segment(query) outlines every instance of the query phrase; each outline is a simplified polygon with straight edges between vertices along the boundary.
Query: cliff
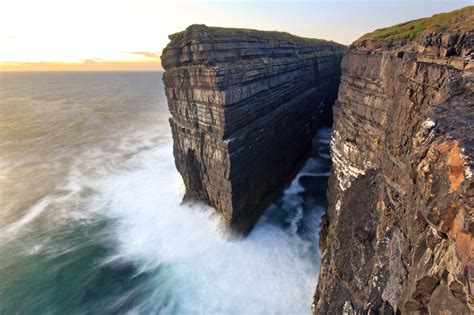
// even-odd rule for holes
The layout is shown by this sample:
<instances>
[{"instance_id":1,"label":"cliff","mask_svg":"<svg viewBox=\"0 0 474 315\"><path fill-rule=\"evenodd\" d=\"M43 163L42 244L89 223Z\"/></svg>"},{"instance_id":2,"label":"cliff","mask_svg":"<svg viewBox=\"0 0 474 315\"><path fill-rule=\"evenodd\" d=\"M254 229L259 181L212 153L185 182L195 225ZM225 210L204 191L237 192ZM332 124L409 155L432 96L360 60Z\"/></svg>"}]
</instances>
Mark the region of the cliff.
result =
<instances>
[{"instance_id":1,"label":"cliff","mask_svg":"<svg viewBox=\"0 0 474 315\"><path fill-rule=\"evenodd\" d=\"M340 73L340 62L346 47L332 42L297 37L286 33L211 27L203 25L192 25L182 32L170 35L171 41L163 51L161 58L165 72L163 78L171 116L170 122L173 136L176 167L182 176L186 189L185 198L202 200L217 208L232 231L245 234L250 230L268 204L297 170L310 152L312 139L319 124L331 120L331 106L336 97Z\"/></svg>"},{"instance_id":2,"label":"cliff","mask_svg":"<svg viewBox=\"0 0 474 315\"><path fill-rule=\"evenodd\" d=\"M323 255L318 285L313 304L313 312L319 314L472 314L474 310L474 183L472 173L472 159L474 152L474 62L474 6L460 10L402 24L365 35L352 45L342 61L342 73L337 102L334 107L334 122L331 146L333 169L329 183L328 206L320 236Z\"/></svg>"}]
</instances>

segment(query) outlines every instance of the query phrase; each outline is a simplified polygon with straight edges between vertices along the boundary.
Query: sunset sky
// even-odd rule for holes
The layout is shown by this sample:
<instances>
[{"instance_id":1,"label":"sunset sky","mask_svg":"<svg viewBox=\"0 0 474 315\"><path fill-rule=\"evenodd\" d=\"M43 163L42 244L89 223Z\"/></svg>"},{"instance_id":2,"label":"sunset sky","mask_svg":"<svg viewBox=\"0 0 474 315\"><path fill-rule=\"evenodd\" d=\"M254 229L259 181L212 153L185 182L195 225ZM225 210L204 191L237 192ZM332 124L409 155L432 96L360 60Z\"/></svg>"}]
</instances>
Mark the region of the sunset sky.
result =
<instances>
[{"instance_id":1,"label":"sunset sky","mask_svg":"<svg viewBox=\"0 0 474 315\"><path fill-rule=\"evenodd\" d=\"M168 41L168 34L184 30L188 25L197 23L212 26L237 27L285 31L301 36L328 39L347 44L371 30L401 22L459 8L472 4L473 0L401 0L397 1L377 0L253 1L248 0L198 1L117 0L0 0L0 69L4 71L59 70L160 70L159 55Z\"/></svg>"}]
</instances>

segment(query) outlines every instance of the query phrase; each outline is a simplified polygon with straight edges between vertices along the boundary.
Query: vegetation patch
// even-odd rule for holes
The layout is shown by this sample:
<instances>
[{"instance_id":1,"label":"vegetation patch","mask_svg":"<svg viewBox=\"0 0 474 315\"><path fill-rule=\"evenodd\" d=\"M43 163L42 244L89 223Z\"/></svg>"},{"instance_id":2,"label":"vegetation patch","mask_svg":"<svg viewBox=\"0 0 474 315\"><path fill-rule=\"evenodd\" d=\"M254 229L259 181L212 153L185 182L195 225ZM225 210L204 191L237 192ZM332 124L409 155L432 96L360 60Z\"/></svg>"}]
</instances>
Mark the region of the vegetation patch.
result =
<instances>
[{"instance_id":1,"label":"vegetation patch","mask_svg":"<svg viewBox=\"0 0 474 315\"><path fill-rule=\"evenodd\" d=\"M375 30L375 31L364 35L358 40L393 40L413 38L419 35L422 35L439 32L470 31L474 31L474 6L470 6L450 12L433 15L432 17L414 20L389 27Z\"/></svg>"}]
</instances>

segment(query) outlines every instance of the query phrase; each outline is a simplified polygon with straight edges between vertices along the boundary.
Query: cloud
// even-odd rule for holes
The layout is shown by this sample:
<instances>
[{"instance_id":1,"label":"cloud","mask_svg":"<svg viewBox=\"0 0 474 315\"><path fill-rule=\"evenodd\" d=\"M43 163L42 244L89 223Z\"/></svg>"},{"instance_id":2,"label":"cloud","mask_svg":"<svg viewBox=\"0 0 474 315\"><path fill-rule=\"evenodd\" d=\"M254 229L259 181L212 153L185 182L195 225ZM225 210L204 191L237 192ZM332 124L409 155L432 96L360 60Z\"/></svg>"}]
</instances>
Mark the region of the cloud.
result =
<instances>
[{"instance_id":1,"label":"cloud","mask_svg":"<svg viewBox=\"0 0 474 315\"><path fill-rule=\"evenodd\" d=\"M98 63L92 59L85 59L83 63L87 65L94 65Z\"/></svg>"},{"instance_id":2,"label":"cloud","mask_svg":"<svg viewBox=\"0 0 474 315\"><path fill-rule=\"evenodd\" d=\"M159 55L153 52L128 52L130 53L128 54L139 55L149 58L159 58Z\"/></svg>"},{"instance_id":3,"label":"cloud","mask_svg":"<svg viewBox=\"0 0 474 315\"><path fill-rule=\"evenodd\" d=\"M21 36L8 35L6 36L0 36L0 39L18 39L23 37Z\"/></svg>"}]
</instances>

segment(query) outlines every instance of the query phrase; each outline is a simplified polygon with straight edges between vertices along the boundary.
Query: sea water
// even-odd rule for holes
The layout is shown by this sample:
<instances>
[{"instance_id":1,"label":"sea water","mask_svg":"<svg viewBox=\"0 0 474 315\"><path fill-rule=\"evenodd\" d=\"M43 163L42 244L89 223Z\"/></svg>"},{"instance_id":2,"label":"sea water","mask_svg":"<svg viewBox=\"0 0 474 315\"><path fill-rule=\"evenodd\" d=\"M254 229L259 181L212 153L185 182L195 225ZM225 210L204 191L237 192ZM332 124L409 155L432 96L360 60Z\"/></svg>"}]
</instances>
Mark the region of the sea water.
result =
<instances>
[{"instance_id":1,"label":"sea water","mask_svg":"<svg viewBox=\"0 0 474 315\"><path fill-rule=\"evenodd\" d=\"M0 314L309 314L319 268L318 234L320 217L323 211L325 188L330 165L326 155L330 129L321 129L316 140L316 151L293 181L286 187L247 237L242 239L229 239L219 228L219 218L211 207L198 203L181 204L184 186L174 164L168 111L160 72L119 72L51 73L0 73Z\"/></svg>"}]
</instances>

